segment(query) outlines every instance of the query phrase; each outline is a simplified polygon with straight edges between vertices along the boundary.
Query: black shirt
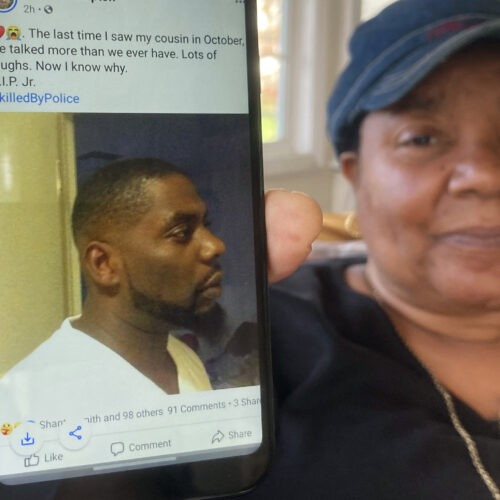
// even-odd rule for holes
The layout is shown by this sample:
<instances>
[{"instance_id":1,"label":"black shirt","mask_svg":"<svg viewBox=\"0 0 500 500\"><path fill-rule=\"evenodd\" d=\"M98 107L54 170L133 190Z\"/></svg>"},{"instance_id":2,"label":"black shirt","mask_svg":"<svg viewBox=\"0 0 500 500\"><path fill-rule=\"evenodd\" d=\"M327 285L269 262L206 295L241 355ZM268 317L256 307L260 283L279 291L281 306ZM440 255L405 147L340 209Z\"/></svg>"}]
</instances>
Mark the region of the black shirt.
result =
<instances>
[{"instance_id":1,"label":"black shirt","mask_svg":"<svg viewBox=\"0 0 500 500\"><path fill-rule=\"evenodd\" d=\"M286 498L291 499L460 499L487 500L493 498L473 465L464 443L453 427L442 398L428 374L402 342L384 311L368 297L353 291L344 280L344 270L353 260L338 260L307 265L272 291L271 302L277 422L277 449L268 476L246 499ZM455 399L458 415L477 445L483 463L496 482L500 485L500 424L483 419L469 407Z\"/></svg>"}]
</instances>

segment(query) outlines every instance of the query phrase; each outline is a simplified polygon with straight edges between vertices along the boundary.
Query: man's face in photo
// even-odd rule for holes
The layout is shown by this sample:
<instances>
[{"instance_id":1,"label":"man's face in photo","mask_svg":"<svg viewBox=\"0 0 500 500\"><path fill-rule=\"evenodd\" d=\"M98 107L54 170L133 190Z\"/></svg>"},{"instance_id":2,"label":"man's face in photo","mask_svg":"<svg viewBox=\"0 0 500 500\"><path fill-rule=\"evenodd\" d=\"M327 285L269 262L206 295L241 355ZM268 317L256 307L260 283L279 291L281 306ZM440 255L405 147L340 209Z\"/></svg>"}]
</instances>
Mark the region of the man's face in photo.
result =
<instances>
[{"instance_id":1,"label":"man's face in photo","mask_svg":"<svg viewBox=\"0 0 500 500\"><path fill-rule=\"evenodd\" d=\"M216 300L220 297L222 274L217 258L225 252L225 244L211 232L208 226L206 205L199 196L193 183L181 174L172 174L163 178L146 181L145 191L151 199L151 206L135 225L122 231L119 238L119 250L123 263L123 283L132 307L157 319L169 322L177 326L189 326L197 320L221 312Z\"/></svg>"}]
</instances>

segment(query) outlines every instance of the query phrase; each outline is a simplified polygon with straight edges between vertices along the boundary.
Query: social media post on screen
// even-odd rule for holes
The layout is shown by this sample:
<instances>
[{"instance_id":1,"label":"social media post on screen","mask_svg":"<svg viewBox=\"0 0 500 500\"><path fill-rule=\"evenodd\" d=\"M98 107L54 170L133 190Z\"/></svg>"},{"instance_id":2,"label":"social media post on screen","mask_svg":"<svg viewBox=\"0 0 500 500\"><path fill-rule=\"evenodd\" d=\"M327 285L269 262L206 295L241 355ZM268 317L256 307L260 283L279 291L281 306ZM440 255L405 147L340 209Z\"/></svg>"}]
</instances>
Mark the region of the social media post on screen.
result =
<instances>
[{"instance_id":1,"label":"social media post on screen","mask_svg":"<svg viewBox=\"0 0 500 500\"><path fill-rule=\"evenodd\" d=\"M64 0L51 0L43 4L36 0L4 0L5 6L0 11L0 111L113 112L168 112L245 113L248 107L246 93L246 49L244 19L244 3L224 0L205 1L201 0L149 0L138 2L131 0L97 1L81 0L70 3Z\"/></svg>"},{"instance_id":2,"label":"social media post on screen","mask_svg":"<svg viewBox=\"0 0 500 500\"><path fill-rule=\"evenodd\" d=\"M248 114L242 113L174 113L44 112L0 112L9 164L1 168L1 196L5 208L0 215L13 243L4 261L4 283L0 292L8 317L3 321L0 390L0 481L11 484L77 475L251 453L262 441L258 350L259 324L255 269L251 166ZM140 338L130 325L156 334ZM124 320L118 329L116 318Z\"/></svg>"},{"instance_id":3,"label":"social media post on screen","mask_svg":"<svg viewBox=\"0 0 500 500\"><path fill-rule=\"evenodd\" d=\"M0 116L5 158L0 167L0 221L11 244L0 260L3 278L0 294L3 306L0 363L0 481L10 484L251 453L262 441L258 344L260 335L254 244L252 173L249 135L244 6L242 2L191 0L106 1L51 1L5 0L0 3Z\"/></svg>"}]
</instances>

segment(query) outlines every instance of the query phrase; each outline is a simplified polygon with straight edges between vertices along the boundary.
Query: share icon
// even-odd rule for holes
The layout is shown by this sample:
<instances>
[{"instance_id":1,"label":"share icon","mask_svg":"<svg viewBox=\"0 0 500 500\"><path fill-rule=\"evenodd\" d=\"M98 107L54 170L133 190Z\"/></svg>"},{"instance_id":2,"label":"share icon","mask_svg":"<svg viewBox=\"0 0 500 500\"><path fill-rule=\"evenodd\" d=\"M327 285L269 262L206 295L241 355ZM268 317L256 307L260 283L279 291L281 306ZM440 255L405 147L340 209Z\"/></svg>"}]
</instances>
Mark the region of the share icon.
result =
<instances>
[{"instance_id":1,"label":"share icon","mask_svg":"<svg viewBox=\"0 0 500 500\"><path fill-rule=\"evenodd\" d=\"M71 437L73 437L79 440L83 439L82 438L82 435L76 433L82 430L82 428L79 424L75 429L70 431L68 434Z\"/></svg>"},{"instance_id":2,"label":"share icon","mask_svg":"<svg viewBox=\"0 0 500 500\"><path fill-rule=\"evenodd\" d=\"M76 422L68 422L59 428L59 439L64 448L71 450L78 450L84 448L88 443L91 438L90 426L83 422Z\"/></svg>"}]
</instances>

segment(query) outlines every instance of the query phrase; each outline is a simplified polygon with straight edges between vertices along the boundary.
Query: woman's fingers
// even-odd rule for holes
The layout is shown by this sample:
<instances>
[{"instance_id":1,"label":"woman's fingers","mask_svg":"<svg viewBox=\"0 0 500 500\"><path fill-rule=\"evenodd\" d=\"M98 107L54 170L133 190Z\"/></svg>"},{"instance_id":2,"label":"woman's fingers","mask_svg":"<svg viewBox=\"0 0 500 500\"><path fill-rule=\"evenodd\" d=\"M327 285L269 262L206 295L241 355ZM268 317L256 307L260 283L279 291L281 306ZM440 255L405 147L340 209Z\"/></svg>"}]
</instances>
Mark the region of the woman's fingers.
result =
<instances>
[{"instance_id":1,"label":"woman's fingers","mask_svg":"<svg viewBox=\"0 0 500 500\"><path fill-rule=\"evenodd\" d=\"M292 274L306 258L311 250L311 244L320 232L322 225L322 212L317 202L306 194L281 190L271 190L266 193L266 219L268 246L268 279L270 283L276 282Z\"/></svg>"}]
</instances>

